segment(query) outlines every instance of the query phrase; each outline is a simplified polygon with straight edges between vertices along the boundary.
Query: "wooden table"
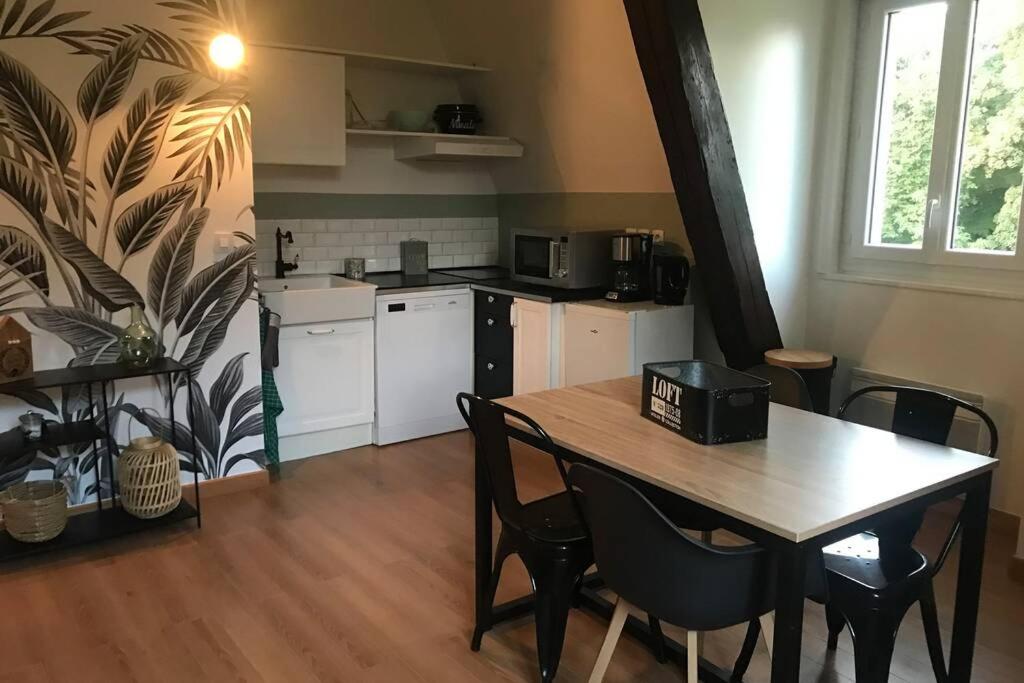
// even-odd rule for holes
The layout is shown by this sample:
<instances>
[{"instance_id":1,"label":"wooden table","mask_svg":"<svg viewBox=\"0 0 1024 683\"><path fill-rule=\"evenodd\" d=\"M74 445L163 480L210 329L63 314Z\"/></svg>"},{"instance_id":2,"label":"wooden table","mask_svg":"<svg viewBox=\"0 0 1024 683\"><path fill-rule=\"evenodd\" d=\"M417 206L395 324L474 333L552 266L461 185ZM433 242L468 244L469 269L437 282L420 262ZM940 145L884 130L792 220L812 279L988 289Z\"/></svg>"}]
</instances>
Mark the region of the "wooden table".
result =
<instances>
[{"instance_id":1,"label":"wooden table","mask_svg":"<svg viewBox=\"0 0 1024 683\"><path fill-rule=\"evenodd\" d=\"M921 509L937 501L965 493L962 539L950 664L950 682L967 682L971 673L992 473L997 464L994 459L779 405L771 404L767 440L703 447L640 417L641 379L634 377L502 399L499 403L529 415L549 433L561 458L613 469L658 498L658 506L676 503L718 517L722 526L779 553L777 598L772 683L798 681L799 674L806 557L827 545L875 526L886 519ZM490 497L477 477L477 583L486 586L490 576ZM495 608L492 623L530 610L524 601ZM726 675L710 666L712 681ZM536 445L542 443L523 432L523 439Z\"/></svg>"}]
</instances>

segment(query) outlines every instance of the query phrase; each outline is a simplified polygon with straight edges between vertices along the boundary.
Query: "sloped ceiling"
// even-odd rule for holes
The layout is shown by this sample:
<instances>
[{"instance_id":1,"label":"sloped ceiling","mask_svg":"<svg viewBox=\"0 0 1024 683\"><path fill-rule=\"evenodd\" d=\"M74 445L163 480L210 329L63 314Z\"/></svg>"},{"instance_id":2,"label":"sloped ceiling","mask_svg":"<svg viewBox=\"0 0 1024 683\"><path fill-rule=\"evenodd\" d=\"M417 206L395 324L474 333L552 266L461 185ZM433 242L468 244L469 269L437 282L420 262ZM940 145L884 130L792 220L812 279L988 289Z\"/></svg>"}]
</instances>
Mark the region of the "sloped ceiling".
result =
<instances>
[{"instance_id":1,"label":"sloped ceiling","mask_svg":"<svg viewBox=\"0 0 1024 683\"><path fill-rule=\"evenodd\" d=\"M475 61L493 68L495 73L467 83L467 93L483 108L489 131L514 136L526 145L527 156L514 164L500 164L491 169L499 193L567 193L672 192L669 173L636 57L622 3L618 0L529 0L467 3L456 0L424 0L431 9L449 58L455 61Z\"/></svg>"}]
</instances>

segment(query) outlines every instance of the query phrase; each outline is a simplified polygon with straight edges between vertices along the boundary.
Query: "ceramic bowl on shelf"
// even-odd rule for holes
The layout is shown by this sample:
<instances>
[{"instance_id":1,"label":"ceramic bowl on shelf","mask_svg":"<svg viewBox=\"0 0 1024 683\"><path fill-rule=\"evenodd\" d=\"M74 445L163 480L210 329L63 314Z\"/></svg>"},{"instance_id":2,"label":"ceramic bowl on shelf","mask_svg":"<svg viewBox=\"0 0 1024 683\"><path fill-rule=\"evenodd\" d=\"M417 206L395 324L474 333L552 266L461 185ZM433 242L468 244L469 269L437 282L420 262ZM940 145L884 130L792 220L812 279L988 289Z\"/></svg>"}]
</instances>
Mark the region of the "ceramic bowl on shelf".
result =
<instances>
[{"instance_id":1,"label":"ceramic bowl on shelf","mask_svg":"<svg viewBox=\"0 0 1024 683\"><path fill-rule=\"evenodd\" d=\"M426 132L431 122L432 117L431 112L419 110L391 110L387 116L387 123L390 130L406 132Z\"/></svg>"}]
</instances>

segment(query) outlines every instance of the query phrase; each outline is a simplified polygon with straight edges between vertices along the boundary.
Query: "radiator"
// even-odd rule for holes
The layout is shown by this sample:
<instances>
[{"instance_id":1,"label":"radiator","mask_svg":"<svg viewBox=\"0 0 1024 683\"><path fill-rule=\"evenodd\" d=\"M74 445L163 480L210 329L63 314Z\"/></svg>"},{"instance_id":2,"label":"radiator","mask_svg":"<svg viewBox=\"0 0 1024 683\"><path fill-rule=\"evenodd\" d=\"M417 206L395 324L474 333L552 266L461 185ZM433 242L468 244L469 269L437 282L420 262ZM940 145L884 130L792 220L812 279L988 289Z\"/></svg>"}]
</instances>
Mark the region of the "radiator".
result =
<instances>
[{"instance_id":1,"label":"radiator","mask_svg":"<svg viewBox=\"0 0 1024 683\"><path fill-rule=\"evenodd\" d=\"M937 391L957 398L980 408L984 408L984 397L979 394L955 388L945 387L881 373L862 368L853 368L850 377L850 393L871 385L886 385L907 386ZM887 430L891 427L894 403L894 396L890 394L866 395L858 399L851 407L846 416L849 420L862 424ZM948 442L950 446L974 452L985 452L988 448L988 436L979 419L967 411L959 410L955 415Z\"/></svg>"}]
</instances>

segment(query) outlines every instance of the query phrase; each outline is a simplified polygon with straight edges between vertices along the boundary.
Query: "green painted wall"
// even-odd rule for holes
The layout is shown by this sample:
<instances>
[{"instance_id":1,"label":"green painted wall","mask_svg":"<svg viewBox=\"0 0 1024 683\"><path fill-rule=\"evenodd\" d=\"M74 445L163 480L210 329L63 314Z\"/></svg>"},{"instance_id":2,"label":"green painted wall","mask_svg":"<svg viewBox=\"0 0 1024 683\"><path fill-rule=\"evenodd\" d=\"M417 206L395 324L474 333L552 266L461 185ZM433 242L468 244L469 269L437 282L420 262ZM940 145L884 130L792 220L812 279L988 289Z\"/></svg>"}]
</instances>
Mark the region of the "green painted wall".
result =
<instances>
[{"instance_id":1,"label":"green painted wall","mask_svg":"<svg viewBox=\"0 0 1024 683\"><path fill-rule=\"evenodd\" d=\"M329 194L307 193L255 193L255 217L261 220L312 219L414 218L471 217L486 217L498 215L498 199L496 195L447 195Z\"/></svg>"}]
</instances>

